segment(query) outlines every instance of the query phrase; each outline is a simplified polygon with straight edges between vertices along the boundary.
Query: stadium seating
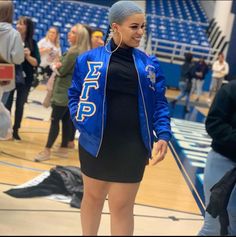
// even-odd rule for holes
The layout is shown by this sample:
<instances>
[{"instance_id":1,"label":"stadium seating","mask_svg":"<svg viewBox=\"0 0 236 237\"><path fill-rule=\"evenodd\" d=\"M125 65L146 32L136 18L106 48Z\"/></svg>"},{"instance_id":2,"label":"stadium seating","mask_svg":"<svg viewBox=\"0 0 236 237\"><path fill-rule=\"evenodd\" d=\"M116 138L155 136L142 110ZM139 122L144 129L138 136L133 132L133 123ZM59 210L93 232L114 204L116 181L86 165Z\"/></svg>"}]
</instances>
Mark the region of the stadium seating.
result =
<instances>
[{"instance_id":1,"label":"stadium seating","mask_svg":"<svg viewBox=\"0 0 236 237\"><path fill-rule=\"evenodd\" d=\"M152 51L163 56L164 54L169 55L172 57L180 55L183 60L184 51L191 51L194 55L194 57L198 58L203 56L207 58L211 50L211 46L208 39L206 32L209 23L206 15L198 0L150 0L146 2L147 28L147 36L151 35L152 41Z\"/></svg>"},{"instance_id":2,"label":"stadium seating","mask_svg":"<svg viewBox=\"0 0 236 237\"><path fill-rule=\"evenodd\" d=\"M72 26L77 23L81 23L100 28L106 32L108 27L108 7L92 4L88 4L80 2L65 1L59 0L42 1L22 0L14 0L15 11L14 24L20 16L28 16L32 18L35 24L35 34L34 38L38 41L45 36L46 33L50 26L56 26L59 30L62 50L63 52L68 49L67 34Z\"/></svg>"},{"instance_id":3,"label":"stadium seating","mask_svg":"<svg viewBox=\"0 0 236 237\"><path fill-rule=\"evenodd\" d=\"M164 53L173 53L173 49L175 49L175 55L181 54L182 49L186 50L193 45L192 52L208 54L210 46L206 33L206 29L209 24L206 16L198 0L150 0L146 2L147 27L146 32L148 37L151 32L152 42L152 47L154 51L161 51ZM92 27L98 27L106 32L108 27L108 7L99 5L75 1L57 0L43 1L21 0L14 0L15 10L15 21L22 15L30 16L36 24L35 37L37 41L44 37L49 27L54 26L58 27L60 34L61 46L63 52L68 49L67 34L71 26L79 22L89 25ZM156 48L157 39L159 43Z\"/></svg>"}]
</instances>

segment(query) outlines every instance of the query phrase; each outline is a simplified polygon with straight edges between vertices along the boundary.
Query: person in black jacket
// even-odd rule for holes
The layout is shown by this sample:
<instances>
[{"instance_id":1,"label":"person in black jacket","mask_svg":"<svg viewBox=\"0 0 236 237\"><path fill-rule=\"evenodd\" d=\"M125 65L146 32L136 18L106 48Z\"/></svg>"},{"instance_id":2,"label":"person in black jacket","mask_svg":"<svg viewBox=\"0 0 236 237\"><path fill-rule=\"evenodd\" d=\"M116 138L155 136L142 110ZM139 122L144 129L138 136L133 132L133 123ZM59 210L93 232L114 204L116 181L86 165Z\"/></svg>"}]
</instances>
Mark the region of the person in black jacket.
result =
<instances>
[{"instance_id":1,"label":"person in black jacket","mask_svg":"<svg viewBox=\"0 0 236 237\"><path fill-rule=\"evenodd\" d=\"M196 94L197 96L195 100L195 101L199 101L200 97L202 93L202 89L205 77L209 70L207 63L206 63L204 57L200 58L198 62L196 62L195 66L193 71L194 71L193 75L192 86L190 95L192 95L196 90Z\"/></svg>"},{"instance_id":2,"label":"person in black jacket","mask_svg":"<svg viewBox=\"0 0 236 237\"><path fill-rule=\"evenodd\" d=\"M172 101L172 105L175 106L176 102L180 100L184 97L186 97L185 105L185 109L187 113L189 109L189 107L190 93L192 85L193 72L194 68L194 64L192 61L193 55L190 53L186 53L185 56L185 61L183 65L181 67L181 73L179 82L179 86L180 92L178 96Z\"/></svg>"},{"instance_id":3,"label":"person in black jacket","mask_svg":"<svg viewBox=\"0 0 236 237\"><path fill-rule=\"evenodd\" d=\"M208 155L207 161L204 173L204 187L205 201L206 207L209 203L210 197L210 189L230 170L236 167L236 81L234 80L220 88L210 108L206 121L206 130L212 139L211 150ZM210 214L206 212L203 226L199 233L200 236L220 235L220 223L219 218L213 218ZM228 205L229 226L228 231L229 235L236 235L236 190L234 186Z\"/></svg>"}]
</instances>

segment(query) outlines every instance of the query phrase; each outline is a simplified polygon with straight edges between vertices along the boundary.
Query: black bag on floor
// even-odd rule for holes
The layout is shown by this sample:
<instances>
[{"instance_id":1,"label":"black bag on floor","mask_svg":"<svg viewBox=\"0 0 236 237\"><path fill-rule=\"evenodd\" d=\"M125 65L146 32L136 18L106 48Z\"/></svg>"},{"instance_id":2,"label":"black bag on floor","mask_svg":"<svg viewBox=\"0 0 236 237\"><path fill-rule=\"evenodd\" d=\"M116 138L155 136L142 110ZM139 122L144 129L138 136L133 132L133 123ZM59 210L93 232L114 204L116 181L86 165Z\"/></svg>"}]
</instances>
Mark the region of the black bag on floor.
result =
<instances>
[{"instance_id":1,"label":"black bag on floor","mask_svg":"<svg viewBox=\"0 0 236 237\"><path fill-rule=\"evenodd\" d=\"M11 196L18 198L39 197L46 196L54 194L60 194L68 196L72 196L71 205L73 207L80 208L80 206L83 194L83 186L82 175L81 171L79 167L69 166L57 166L50 170L50 175L40 183L34 186L23 188L19 188L11 189L4 192Z\"/></svg>"}]
</instances>

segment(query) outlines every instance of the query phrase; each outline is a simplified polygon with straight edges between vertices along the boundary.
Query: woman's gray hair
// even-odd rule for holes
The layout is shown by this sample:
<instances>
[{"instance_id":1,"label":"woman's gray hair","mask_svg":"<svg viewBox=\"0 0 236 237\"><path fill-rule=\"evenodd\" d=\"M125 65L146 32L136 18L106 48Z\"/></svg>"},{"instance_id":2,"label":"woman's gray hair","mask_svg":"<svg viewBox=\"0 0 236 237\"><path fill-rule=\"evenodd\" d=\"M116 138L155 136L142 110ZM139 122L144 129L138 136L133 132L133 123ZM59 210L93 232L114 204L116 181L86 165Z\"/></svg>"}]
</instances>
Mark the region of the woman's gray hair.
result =
<instances>
[{"instance_id":1,"label":"woman's gray hair","mask_svg":"<svg viewBox=\"0 0 236 237\"><path fill-rule=\"evenodd\" d=\"M125 18L134 14L144 14L144 12L141 7L140 7L135 3L132 1L119 1L114 4L113 4L109 10L109 14L108 17L110 26L113 24L111 23L116 23L121 24L124 20Z\"/></svg>"}]
</instances>

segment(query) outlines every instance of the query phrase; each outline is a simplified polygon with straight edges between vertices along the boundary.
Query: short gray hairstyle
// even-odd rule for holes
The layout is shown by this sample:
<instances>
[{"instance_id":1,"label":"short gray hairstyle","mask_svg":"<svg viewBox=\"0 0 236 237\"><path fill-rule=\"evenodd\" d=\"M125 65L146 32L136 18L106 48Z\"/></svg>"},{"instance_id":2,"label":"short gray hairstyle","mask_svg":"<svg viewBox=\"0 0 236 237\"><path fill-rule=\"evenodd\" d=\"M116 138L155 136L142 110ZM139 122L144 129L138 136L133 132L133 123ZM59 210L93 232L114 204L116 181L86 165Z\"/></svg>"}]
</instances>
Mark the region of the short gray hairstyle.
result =
<instances>
[{"instance_id":1,"label":"short gray hairstyle","mask_svg":"<svg viewBox=\"0 0 236 237\"><path fill-rule=\"evenodd\" d=\"M134 14L144 14L144 12L137 4L132 1L119 1L114 4L113 4L109 10L109 14L108 16L110 27L114 22L120 24L125 18Z\"/></svg>"}]
</instances>

